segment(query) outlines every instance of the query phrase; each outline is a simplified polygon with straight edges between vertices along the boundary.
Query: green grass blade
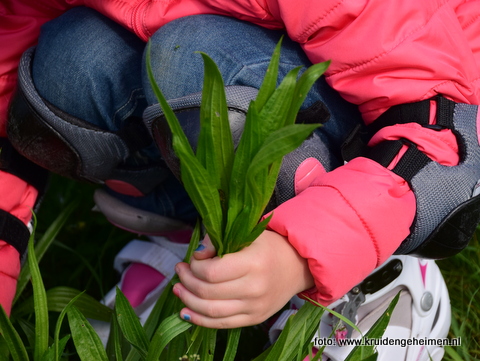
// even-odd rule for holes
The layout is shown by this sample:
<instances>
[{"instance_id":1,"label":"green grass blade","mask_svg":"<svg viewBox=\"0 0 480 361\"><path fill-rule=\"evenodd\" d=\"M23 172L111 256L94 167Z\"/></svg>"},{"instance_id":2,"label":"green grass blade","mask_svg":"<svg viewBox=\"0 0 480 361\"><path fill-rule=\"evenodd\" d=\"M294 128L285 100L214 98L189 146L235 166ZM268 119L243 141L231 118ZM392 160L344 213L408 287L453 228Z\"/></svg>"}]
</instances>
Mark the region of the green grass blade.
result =
<instances>
[{"instance_id":1,"label":"green grass blade","mask_svg":"<svg viewBox=\"0 0 480 361\"><path fill-rule=\"evenodd\" d=\"M66 206L63 210L48 228L43 236L39 239L35 248L35 255L39 263L43 257L43 256L54 240L57 235L64 225L68 218L74 210L78 207L81 198L77 198ZM16 302L28 283L31 277L30 268L29 264L25 264L22 268L21 272L18 279L17 285L17 289L16 294L14 300L14 304Z\"/></svg>"},{"instance_id":2,"label":"green grass blade","mask_svg":"<svg viewBox=\"0 0 480 361\"><path fill-rule=\"evenodd\" d=\"M135 313L131 305L127 299L117 286L115 305L115 313L119 326L128 342L129 342L140 351L141 355L146 355L149 347L149 341L137 315Z\"/></svg>"},{"instance_id":3,"label":"green grass blade","mask_svg":"<svg viewBox=\"0 0 480 361\"><path fill-rule=\"evenodd\" d=\"M71 333L78 355L82 361L108 361L108 359L102 343L100 339L93 328L79 310L75 306L71 306L67 312Z\"/></svg>"},{"instance_id":4,"label":"green grass blade","mask_svg":"<svg viewBox=\"0 0 480 361\"><path fill-rule=\"evenodd\" d=\"M2 306L0 304L0 330L3 337L8 347L11 356L14 361L28 361L29 359L26 349L18 333L13 326L6 313Z\"/></svg>"},{"instance_id":5,"label":"green grass blade","mask_svg":"<svg viewBox=\"0 0 480 361\"><path fill-rule=\"evenodd\" d=\"M178 314L174 314L163 321L158 328L155 333L150 343L150 345L146 359L146 361L158 361L162 353L170 341L175 337L179 335L189 329L193 325L181 319Z\"/></svg>"},{"instance_id":6,"label":"green grass blade","mask_svg":"<svg viewBox=\"0 0 480 361\"><path fill-rule=\"evenodd\" d=\"M234 361L235 357L237 353L238 346L241 333L241 328L237 328L235 329L229 329L228 332L227 343L226 350L224 356L223 361Z\"/></svg>"},{"instance_id":7,"label":"green grass blade","mask_svg":"<svg viewBox=\"0 0 480 361\"><path fill-rule=\"evenodd\" d=\"M49 329L48 310L46 293L45 289L36 258L35 254L33 237L31 237L28 246L28 264L30 269L32 280L34 305L35 317L35 330L36 332L35 337L34 360L41 360L41 358L48 348L49 334Z\"/></svg>"}]
</instances>

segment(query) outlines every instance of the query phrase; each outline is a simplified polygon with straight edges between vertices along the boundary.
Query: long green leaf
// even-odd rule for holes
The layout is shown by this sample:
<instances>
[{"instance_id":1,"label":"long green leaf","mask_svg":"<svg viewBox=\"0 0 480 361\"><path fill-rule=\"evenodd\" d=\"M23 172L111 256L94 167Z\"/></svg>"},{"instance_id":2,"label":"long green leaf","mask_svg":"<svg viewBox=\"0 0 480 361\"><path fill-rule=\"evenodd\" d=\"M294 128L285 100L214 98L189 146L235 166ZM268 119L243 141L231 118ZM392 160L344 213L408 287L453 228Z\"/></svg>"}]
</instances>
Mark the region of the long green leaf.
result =
<instances>
[{"instance_id":1,"label":"long green leaf","mask_svg":"<svg viewBox=\"0 0 480 361\"><path fill-rule=\"evenodd\" d=\"M31 350L33 350L35 346L35 325L29 320L21 318L22 319L16 319L16 323L19 325L25 336L29 346Z\"/></svg>"},{"instance_id":2,"label":"long green leaf","mask_svg":"<svg viewBox=\"0 0 480 361\"><path fill-rule=\"evenodd\" d=\"M194 154L190 144L181 127L174 113L155 81L151 67L150 56L150 42L147 47L146 64L148 76L154 92L162 109L168 124L172 132L172 145L175 152L181 163L181 177L186 190L209 231L209 234L213 244L217 249L222 247L221 241L222 229L221 229L223 217L219 193L214 180L207 170L203 167Z\"/></svg>"},{"instance_id":3,"label":"long green leaf","mask_svg":"<svg viewBox=\"0 0 480 361\"><path fill-rule=\"evenodd\" d=\"M296 86L294 94L292 98L292 102L287 116L287 120L286 125L295 123L296 116L307 95L309 91L313 85L321 76L325 72L329 65L331 61L325 61L327 62L318 63L311 66L303 72Z\"/></svg>"},{"instance_id":4,"label":"long green leaf","mask_svg":"<svg viewBox=\"0 0 480 361\"><path fill-rule=\"evenodd\" d=\"M227 344L226 349L224 356L223 361L234 361L236 355L240 337L241 332L241 328L235 328L237 329L232 329L228 330Z\"/></svg>"},{"instance_id":5,"label":"long green leaf","mask_svg":"<svg viewBox=\"0 0 480 361\"><path fill-rule=\"evenodd\" d=\"M228 189L234 152L233 140L228 117L228 113L224 82L217 66L209 56L201 52L204 64L204 80L202 96L200 125L201 127L197 149L197 156L203 165L216 179L216 186L223 191L225 197L228 198Z\"/></svg>"},{"instance_id":6,"label":"long green leaf","mask_svg":"<svg viewBox=\"0 0 480 361\"><path fill-rule=\"evenodd\" d=\"M27 352L25 347L18 333L13 326L6 313L3 307L0 304L0 331L7 345L10 352L11 356L14 361L27 361L29 360Z\"/></svg>"},{"instance_id":7,"label":"long green leaf","mask_svg":"<svg viewBox=\"0 0 480 361\"><path fill-rule=\"evenodd\" d=\"M308 352L308 347L314 335L318 328L324 309L307 302L300 308L298 312L289 319L286 326L273 346L257 357L254 361L279 361L292 360L298 352L302 352L305 357Z\"/></svg>"},{"instance_id":8,"label":"long green leaf","mask_svg":"<svg viewBox=\"0 0 480 361\"><path fill-rule=\"evenodd\" d=\"M111 360L119 361L123 361L123 356L121 346L122 343L120 335L120 328L116 317L113 317L112 320L113 343L114 353L114 360L112 357Z\"/></svg>"},{"instance_id":9,"label":"long green leaf","mask_svg":"<svg viewBox=\"0 0 480 361\"><path fill-rule=\"evenodd\" d=\"M268 100L266 104L259 110L259 122L262 124L261 131L264 135L268 135L272 132L286 125L287 115L291 106L293 94L294 94L296 86L296 79L302 67L297 67L288 72L282 81L279 86Z\"/></svg>"},{"instance_id":10,"label":"long green leaf","mask_svg":"<svg viewBox=\"0 0 480 361\"><path fill-rule=\"evenodd\" d=\"M76 307L88 318L109 322L112 314L112 310L92 297L78 290L69 287L59 286L46 291L48 310L55 312L61 312L71 300L73 298L81 294L80 298L76 302ZM20 304L14 309L12 315L15 317L21 317L34 312L34 303L33 296Z\"/></svg>"},{"instance_id":11,"label":"long green leaf","mask_svg":"<svg viewBox=\"0 0 480 361\"><path fill-rule=\"evenodd\" d=\"M262 147L255 156L251 163L246 175L249 198L245 199L251 209L252 215L250 223L245 225L248 229L252 229L266 206L274 189L282 157L298 147L318 125L314 124L293 124L277 130L267 137ZM265 171L269 169L269 167L273 167L274 173L265 175ZM268 198L261 197L268 194Z\"/></svg>"},{"instance_id":12,"label":"long green leaf","mask_svg":"<svg viewBox=\"0 0 480 361\"><path fill-rule=\"evenodd\" d=\"M217 329L213 329L201 327L201 331L203 334L203 341L200 348L199 353L201 361L213 361L216 345L216 341Z\"/></svg>"},{"instance_id":13,"label":"long green leaf","mask_svg":"<svg viewBox=\"0 0 480 361\"><path fill-rule=\"evenodd\" d=\"M39 361L48 348L49 332L48 307L45 289L36 258L35 254L33 236L32 236L28 245L28 263L30 268L32 279L33 292L35 316L35 328L36 332L35 337L34 360Z\"/></svg>"},{"instance_id":14,"label":"long green leaf","mask_svg":"<svg viewBox=\"0 0 480 361\"><path fill-rule=\"evenodd\" d=\"M149 345L149 341L144 330L141 325L138 317L135 313L131 305L127 299L117 286L115 305L115 312L118 323L127 341L140 351L141 355L146 356Z\"/></svg>"},{"instance_id":15,"label":"long green leaf","mask_svg":"<svg viewBox=\"0 0 480 361\"><path fill-rule=\"evenodd\" d=\"M245 212L245 202L246 182L245 175L251 163L254 156L264 141L257 130L259 125L256 122L258 114L255 100L250 105L246 118L243 133L237 148L232 168L232 174L230 182L229 204L225 234L225 238L224 242L228 244L231 237L233 224L242 212ZM244 232L249 232L245 227Z\"/></svg>"},{"instance_id":16,"label":"long green leaf","mask_svg":"<svg viewBox=\"0 0 480 361\"><path fill-rule=\"evenodd\" d=\"M67 312L71 333L78 355L82 361L108 361L108 359L102 343L99 337L93 328L79 310L75 306L71 306Z\"/></svg>"},{"instance_id":17,"label":"long green leaf","mask_svg":"<svg viewBox=\"0 0 480 361\"><path fill-rule=\"evenodd\" d=\"M59 360L60 352L65 346L60 343L60 336L59 338L61 326L63 322L65 316L70 307L81 297L83 293L79 293L70 300L68 304L64 307L59 316L57 320L57 321L54 334L54 339L53 350L54 360L57 361Z\"/></svg>"},{"instance_id":18,"label":"long green leaf","mask_svg":"<svg viewBox=\"0 0 480 361\"><path fill-rule=\"evenodd\" d=\"M283 41L283 35L275 47L268 67L258 94L256 100L258 104L259 109L262 109L264 105L268 100L276 89L276 85L278 77L278 70L279 66L281 45Z\"/></svg>"},{"instance_id":19,"label":"long green leaf","mask_svg":"<svg viewBox=\"0 0 480 361\"><path fill-rule=\"evenodd\" d=\"M387 308L378 320L374 324L369 330L366 334L365 337L369 339L380 338L382 337L387 327L394 309L398 302L400 295L400 291L393 299ZM375 345L367 346L356 346L345 360L346 361L360 361L375 354Z\"/></svg>"},{"instance_id":20,"label":"long green leaf","mask_svg":"<svg viewBox=\"0 0 480 361\"><path fill-rule=\"evenodd\" d=\"M66 206L48 228L44 234L37 243L35 250L35 254L37 258L37 262L40 262L47 249L48 249L72 212L77 208L81 198L77 198ZM15 304L21 294L31 278L30 268L28 263L23 266L18 279L16 293L13 304Z\"/></svg>"},{"instance_id":21,"label":"long green leaf","mask_svg":"<svg viewBox=\"0 0 480 361\"><path fill-rule=\"evenodd\" d=\"M58 354L63 353L67 343L69 340L71 336L67 335L58 340L56 344L52 345L42 357L42 361L55 361L59 360L58 355ZM56 355L57 352L57 357Z\"/></svg>"},{"instance_id":22,"label":"long green leaf","mask_svg":"<svg viewBox=\"0 0 480 361\"><path fill-rule=\"evenodd\" d=\"M147 356L145 361L158 361L161 354L172 339L190 328L193 325L181 319L178 314L174 314L163 321L158 328L155 333L151 341Z\"/></svg>"}]
</instances>

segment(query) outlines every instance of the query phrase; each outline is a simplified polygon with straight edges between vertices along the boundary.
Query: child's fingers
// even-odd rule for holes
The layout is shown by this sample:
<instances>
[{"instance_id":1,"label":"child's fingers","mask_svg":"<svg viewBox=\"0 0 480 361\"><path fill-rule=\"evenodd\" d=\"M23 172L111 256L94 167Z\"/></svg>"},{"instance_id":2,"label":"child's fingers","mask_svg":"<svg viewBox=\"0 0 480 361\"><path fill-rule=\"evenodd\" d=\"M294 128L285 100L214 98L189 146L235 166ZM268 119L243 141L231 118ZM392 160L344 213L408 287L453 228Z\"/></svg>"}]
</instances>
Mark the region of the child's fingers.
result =
<instances>
[{"instance_id":1,"label":"child's fingers","mask_svg":"<svg viewBox=\"0 0 480 361\"><path fill-rule=\"evenodd\" d=\"M216 251L210 240L210 239L207 235L200 243L196 250L195 250L192 257L198 260L203 260L205 259L214 257L216 255Z\"/></svg>"},{"instance_id":2,"label":"child's fingers","mask_svg":"<svg viewBox=\"0 0 480 361\"><path fill-rule=\"evenodd\" d=\"M188 264L180 263L176 267L178 276L179 276L181 283L177 283L174 287L180 289L186 288L190 292L203 299L226 299L252 297L255 297L255 294L251 292L259 287L250 287L245 283L248 281L240 277L238 279L216 282L211 282L197 277L192 272Z\"/></svg>"},{"instance_id":3,"label":"child's fingers","mask_svg":"<svg viewBox=\"0 0 480 361\"><path fill-rule=\"evenodd\" d=\"M180 315L182 319L203 327L218 329L231 329L241 327L251 326L260 323L261 321L255 322L249 315L245 314L239 314L227 317L219 318L210 318L197 313L192 310L188 308L181 309Z\"/></svg>"},{"instance_id":4,"label":"child's fingers","mask_svg":"<svg viewBox=\"0 0 480 361\"><path fill-rule=\"evenodd\" d=\"M188 290L187 288L180 284L176 284L173 290L174 294L181 299L181 300L187 307L195 312L210 318L220 318L229 317L233 315L245 313L246 312L244 304L246 303L239 299L215 299L201 298Z\"/></svg>"},{"instance_id":5,"label":"child's fingers","mask_svg":"<svg viewBox=\"0 0 480 361\"><path fill-rule=\"evenodd\" d=\"M192 273L198 278L210 283L219 283L234 280L244 276L251 270L251 259L249 259L241 252L229 254L223 256L200 260L192 258L190 265Z\"/></svg>"}]
</instances>

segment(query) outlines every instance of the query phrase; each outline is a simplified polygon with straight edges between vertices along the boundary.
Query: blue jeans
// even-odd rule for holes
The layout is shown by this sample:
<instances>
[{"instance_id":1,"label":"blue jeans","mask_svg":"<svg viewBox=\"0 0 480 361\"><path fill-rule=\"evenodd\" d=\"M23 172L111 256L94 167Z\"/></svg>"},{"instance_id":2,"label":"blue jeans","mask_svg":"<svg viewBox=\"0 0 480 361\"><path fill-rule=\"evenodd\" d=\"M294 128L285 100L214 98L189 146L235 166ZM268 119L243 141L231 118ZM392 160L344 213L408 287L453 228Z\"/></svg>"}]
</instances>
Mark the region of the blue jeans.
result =
<instances>
[{"instance_id":1,"label":"blue jeans","mask_svg":"<svg viewBox=\"0 0 480 361\"><path fill-rule=\"evenodd\" d=\"M122 127L123 122L130 116L141 116L146 107L157 102L146 77L144 53L146 44L121 26L88 8L75 8L43 26L34 59L32 71L36 88L41 96L62 110L106 130L115 131ZM217 64L227 85L243 85L259 88L276 44L284 32L271 30L231 18L211 15L199 15L179 19L162 27L151 37L152 65L157 83L167 99L175 99L201 90L203 79L203 62L198 50L207 53ZM356 107L345 101L321 78L310 91L303 106L305 108L320 100L327 106L331 115L329 121L317 132L330 151L331 163L335 166L341 165L340 145L351 130L361 119ZM192 222L196 217L196 213L180 183L170 173L164 182L149 194L143 197L131 197L109 191L128 204L166 216ZM298 44L285 37L282 45L279 75L280 80L289 70L301 64L308 68L311 64ZM146 148L127 161L132 163L161 162L161 157L154 145Z\"/></svg>"}]
</instances>

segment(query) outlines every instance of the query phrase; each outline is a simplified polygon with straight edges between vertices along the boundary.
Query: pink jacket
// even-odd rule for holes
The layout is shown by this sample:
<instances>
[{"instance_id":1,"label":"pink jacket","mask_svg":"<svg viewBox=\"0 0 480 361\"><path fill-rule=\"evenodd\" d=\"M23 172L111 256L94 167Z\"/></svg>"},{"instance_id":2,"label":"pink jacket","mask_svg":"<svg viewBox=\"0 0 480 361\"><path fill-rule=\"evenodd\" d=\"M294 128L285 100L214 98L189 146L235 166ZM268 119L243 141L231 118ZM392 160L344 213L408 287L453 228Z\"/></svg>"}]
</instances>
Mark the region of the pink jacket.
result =
<instances>
[{"instance_id":1,"label":"pink jacket","mask_svg":"<svg viewBox=\"0 0 480 361\"><path fill-rule=\"evenodd\" d=\"M285 29L293 40L299 42L312 62L333 60L325 78L345 99L358 105L367 123L371 122L390 106L429 98L440 93L458 102L480 104L480 0L296 0L168 0L162 1L144 0L104 1L88 0L4 0L0 5L0 136L5 136L6 108L16 81L16 68L21 53L28 47L35 44L41 24L58 16L71 7L85 5L93 8L115 20L146 40L162 25L182 16L197 14L219 14L236 17L268 28ZM402 179L372 161L357 159L332 172L308 179L306 190L276 210L269 227L285 235L303 257L308 259L317 284L308 294L326 305L339 297L388 257L408 234L415 212L415 198L408 186ZM451 147L451 134L445 134L434 144L426 139L423 150L445 164L455 163L455 144ZM26 202L24 198L6 201L0 197L0 208L12 211ZM402 137L417 139L418 131L401 127L398 131ZM8 187L15 188L21 181L11 180Z\"/></svg>"}]
</instances>

